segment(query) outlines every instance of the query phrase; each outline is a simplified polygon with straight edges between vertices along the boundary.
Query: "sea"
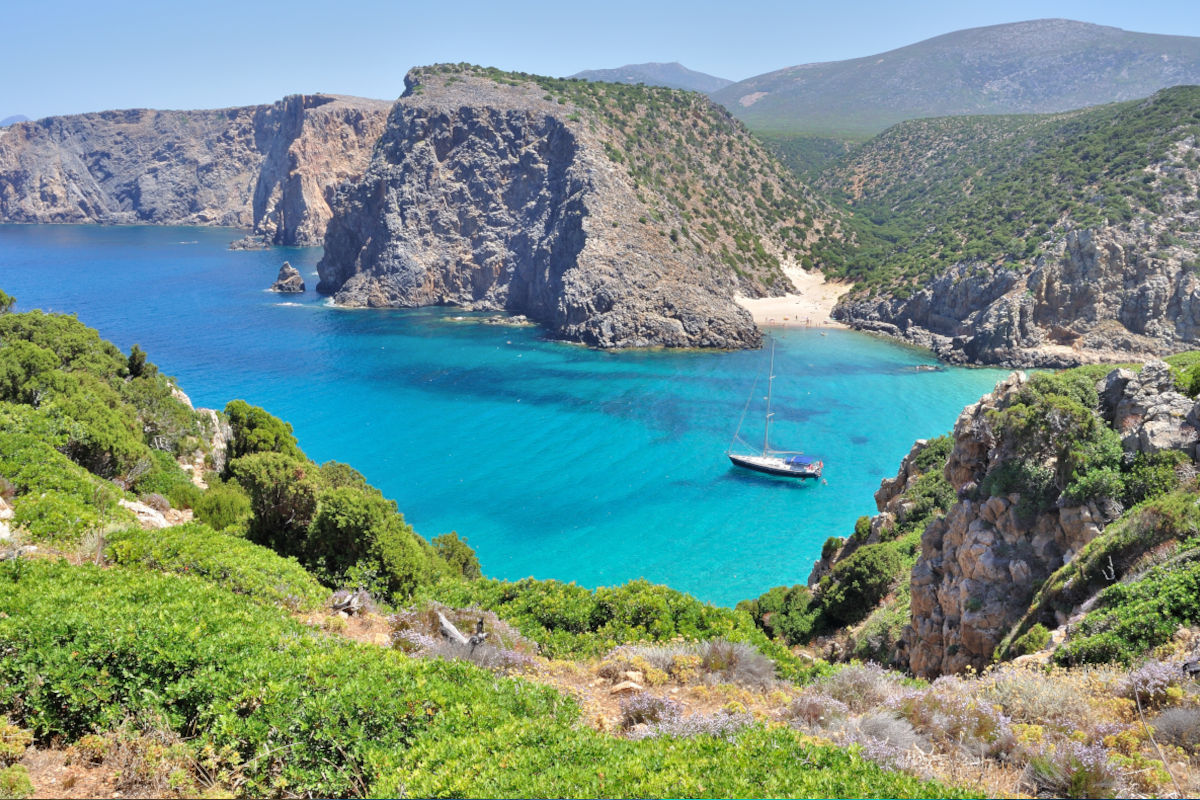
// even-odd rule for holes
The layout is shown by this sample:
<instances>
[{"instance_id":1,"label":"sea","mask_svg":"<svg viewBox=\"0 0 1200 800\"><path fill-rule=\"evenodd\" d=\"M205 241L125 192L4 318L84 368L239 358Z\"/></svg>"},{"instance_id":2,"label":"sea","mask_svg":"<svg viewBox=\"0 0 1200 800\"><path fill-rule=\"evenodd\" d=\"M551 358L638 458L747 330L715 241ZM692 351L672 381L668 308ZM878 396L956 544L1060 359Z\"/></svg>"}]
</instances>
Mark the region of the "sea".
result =
<instances>
[{"instance_id":1,"label":"sea","mask_svg":"<svg viewBox=\"0 0 1200 800\"><path fill-rule=\"evenodd\" d=\"M486 324L496 316L441 307L412 310L337 309L314 291L320 248L227 249L241 231L217 228L138 226L0 225L0 288L17 299L17 308L71 313L126 351L135 343L201 407L222 408L233 398L243 399L289 421L309 458L348 462L397 503L409 523L426 538L454 530L476 550L486 576L553 579L594 587L645 578L727 607L777 586L805 582L826 538L851 534L857 517L875 513L873 494L917 440L949 432L962 408L990 390L1006 371L942 367L926 352L846 330L775 329L771 445L822 457L825 480L800 482L739 470L724 455L731 446L762 445L769 349L733 352L599 351L547 339L539 328ZM285 296L267 292L284 260L299 268L309 288L304 295Z\"/></svg>"}]
</instances>

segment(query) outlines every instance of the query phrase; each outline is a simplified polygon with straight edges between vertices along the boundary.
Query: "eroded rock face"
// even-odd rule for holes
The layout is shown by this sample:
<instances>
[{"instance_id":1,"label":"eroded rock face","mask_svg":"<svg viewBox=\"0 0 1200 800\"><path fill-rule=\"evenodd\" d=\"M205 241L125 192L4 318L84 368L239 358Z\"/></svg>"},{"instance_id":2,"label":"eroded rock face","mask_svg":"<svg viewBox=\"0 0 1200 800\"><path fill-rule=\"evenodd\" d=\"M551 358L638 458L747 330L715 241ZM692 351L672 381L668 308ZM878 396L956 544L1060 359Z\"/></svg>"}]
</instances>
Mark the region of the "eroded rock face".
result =
<instances>
[{"instance_id":1,"label":"eroded rock face","mask_svg":"<svg viewBox=\"0 0 1200 800\"><path fill-rule=\"evenodd\" d=\"M339 190L328 229L318 288L341 305L375 307L453 306L524 314L559 337L599 347L660 346L738 348L758 345L762 339L749 314L733 302L737 280L710 255L672 246L664 231L646 221L646 210L628 174L605 155L604 142L571 108L545 99L537 87L506 86L470 75L416 84L395 106L364 178Z\"/></svg>"},{"instance_id":2,"label":"eroded rock face","mask_svg":"<svg viewBox=\"0 0 1200 800\"><path fill-rule=\"evenodd\" d=\"M986 667L997 645L1027 607L1037 587L1098 534L1118 510L1091 503L1059 507L1039 512L1024 508L1019 494L976 498L976 488L1000 456L989 412L998 408L1026 382L1023 373L1015 373L977 403L964 409L954 427L955 444L945 468L945 476L961 497L945 516L931 521L922 536L920 555L911 575L911 625L903 635L911 672L926 678Z\"/></svg>"},{"instance_id":3,"label":"eroded rock face","mask_svg":"<svg viewBox=\"0 0 1200 800\"><path fill-rule=\"evenodd\" d=\"M1197 442L1200 438L1200 404L1178 391L1168 365L1160 360L1145 365L1139 374L1126 370L1115 370L1106 377L1101 393L1102 403L1101 412L1122 437L1123 448L1128 452L1152 454L1164 450L1178 450L1195 459Z\"/></svg>"},{"instance_id":4,"label":"eroded rock face","mask_svg":"<svg viewBox=\"0 0 1200 800\"><path fill-rule=\"evenodd\" d=\"M1050 367L1151 358L1200 346L1200 233L1200 211L1194 202L1200 179L1195 159L1200 145L1192 135L1175 144L1163 161L1147 168L1145 177L1160 202L1152 217L1116 225L1056 232L1041 245L1046 254L1031 263L955 265L907 298L888 296L852 299L835 310L836 317L858 328L895 336L930 348L950 362Z\"/></svg>"},{"instance_id":5,"label":"eroded rock face","mask_svg":"<svg viewBox=\"0 0 1200 800\"><path fill-rule=\"evenodd\" d=\"M275 283L271 286L270 291L282 293L303 293L305 290L305 285L302 277L299 271L288 262L284 262L280 269Z\"/></svg>"},{"instance_id":6,"label":"eroded rock face","mask_svg":"<svg viewBox=\"0 0 1200 800\"><path fill-rule=\"evenodd\" d=\"M272 244L320 245L329 216L328 194L335 185L362 172L385 121L389 102L328 95L293 95L269 106L193 111L126 110L48 118L0 129L0 220L14 222L129 223L217 225L250 228Z\"/></svg>"}]
</instances>

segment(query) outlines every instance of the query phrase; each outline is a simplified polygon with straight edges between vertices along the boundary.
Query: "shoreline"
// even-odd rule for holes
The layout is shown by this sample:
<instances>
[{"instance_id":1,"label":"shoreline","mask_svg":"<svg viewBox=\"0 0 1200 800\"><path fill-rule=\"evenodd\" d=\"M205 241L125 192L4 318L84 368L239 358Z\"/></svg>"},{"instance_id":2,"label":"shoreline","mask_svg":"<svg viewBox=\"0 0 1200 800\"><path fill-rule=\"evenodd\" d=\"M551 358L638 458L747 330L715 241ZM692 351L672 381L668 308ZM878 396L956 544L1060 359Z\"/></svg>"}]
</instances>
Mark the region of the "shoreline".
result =
<instances>
[{"instance_id":1,"label":"shoreline","mask_svg":"<svg viewBox=\"0 0 1200 800\"><path fill-rule=\"evenodd\" d=\"M797 291L780 296L760 298L751 298L735 295L734 300L751 314L756 324L760 327L809 328L828 328L849 329L847 325L832 318L831 313L840 298L851 288L849 284L827 281L825 276L818 271L806 272L800 267L784 267L783 271Z\"/></svg>"}]
</instances>

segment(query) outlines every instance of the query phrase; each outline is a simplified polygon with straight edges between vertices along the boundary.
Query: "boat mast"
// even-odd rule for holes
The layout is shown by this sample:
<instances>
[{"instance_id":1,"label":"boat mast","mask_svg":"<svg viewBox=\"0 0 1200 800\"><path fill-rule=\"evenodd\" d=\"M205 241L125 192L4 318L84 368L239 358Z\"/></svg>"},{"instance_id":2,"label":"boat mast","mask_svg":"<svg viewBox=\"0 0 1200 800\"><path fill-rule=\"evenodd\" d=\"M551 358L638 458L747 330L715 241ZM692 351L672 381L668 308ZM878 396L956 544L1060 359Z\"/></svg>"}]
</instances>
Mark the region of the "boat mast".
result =
<instances>
[{"instance_id":1,"label":"boat mast","mask_svg":"<svg viewBox=\"0 0 1200 800\"><path fill-rule=\"evenodd\" d=\"M769 449L769 430L770 420L772 416L771 407L771 402L772 386L774 377L773 368L775 341L772 336L772 345L769 372L768 381L768 394L766 398L766 412L764 430L764 436L763 455L766 455Z\"/></svg>"}]
</instances>

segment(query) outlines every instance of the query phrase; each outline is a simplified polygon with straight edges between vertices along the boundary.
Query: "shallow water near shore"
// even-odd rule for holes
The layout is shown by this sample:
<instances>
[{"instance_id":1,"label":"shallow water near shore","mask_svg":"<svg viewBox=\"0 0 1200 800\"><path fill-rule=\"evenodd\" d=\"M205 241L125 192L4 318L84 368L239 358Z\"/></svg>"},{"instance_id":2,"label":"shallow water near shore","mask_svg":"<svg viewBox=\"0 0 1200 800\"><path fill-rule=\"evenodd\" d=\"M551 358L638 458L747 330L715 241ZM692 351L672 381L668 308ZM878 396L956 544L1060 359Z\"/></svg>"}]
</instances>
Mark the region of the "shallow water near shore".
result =
<instances>
[{"instance_id":1,"label":"shallow water near shore","mask_svg":"<svg viewBox=\"0 0 1200 800\"><path fill-rule=\"evenodd\" d=\"M804 582L827 536L851 534L856 517L874 512L873 494L882 478L891 476L915 439L947 433L962 407L989 390L1006 371L974 369L917 370L936 361L925 353L851 331L779 330L776 339L772 445L823 457L826 483L793 482L733 469L724 454L750 398L741 437L761 444L767 352L602 352L545 340L539 328L479 324L480 315L449 309L358 311L332 308L314 292L320 249L226 250L239 231L205 228L0 225L0 288L17 298L17 310L41 309L72 313L126 351L137 342L164 372L175 376L196 405L219 408L239 397L291 422L305 452L314 459L347 461L397 503L410 523L427 538L453 529L469 540L489 576L554 578L593 587L642 577L726 606L775 586ZM300 270L310 291L286 297L266 292L284 259Z\"/></svg>"}]
</instances>

